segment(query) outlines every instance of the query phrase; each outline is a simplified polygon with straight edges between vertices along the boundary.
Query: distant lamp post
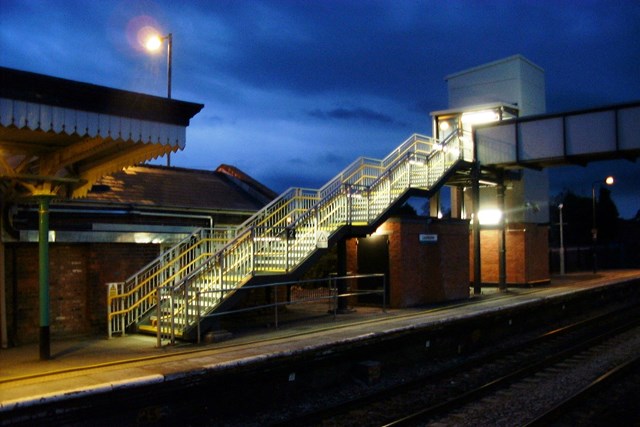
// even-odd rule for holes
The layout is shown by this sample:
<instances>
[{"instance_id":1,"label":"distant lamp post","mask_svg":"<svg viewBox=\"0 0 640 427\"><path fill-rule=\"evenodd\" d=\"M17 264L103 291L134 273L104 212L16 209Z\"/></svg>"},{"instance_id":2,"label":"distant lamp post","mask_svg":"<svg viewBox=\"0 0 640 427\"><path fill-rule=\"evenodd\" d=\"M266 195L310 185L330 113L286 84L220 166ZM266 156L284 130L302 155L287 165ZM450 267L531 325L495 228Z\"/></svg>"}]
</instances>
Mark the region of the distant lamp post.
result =
<instances>
[{"instance_id":1,"label":"distant lamp post","mask_svg":"<svg viewBox=\"0 0 640 427\"><path fill-rule=\"evenodd\" d=\"M558 205L559 211L559 215L560 237L560 274L563 275L565 274L565 253L563 233L563 205L562 203Z\"/></svg>"},{"instance_id":2,"label":"distant lamp post","mask_svg":"<svg viewBox=\"0 0 640 427\"><path fill-rule=\"evenodd\" d=\"M595 193L596 185L604 183L608 185L614 185L614 180L613 176L609 176L602 180L597 180L592 183L592 235L592 247L593 269L593 274L597 273L597 255L596 251L597 239L598 229L597 231L596 210L596 195Z\"/></svg>"},{"instance_id":3,"label":"distant lamp post","mask_svg":"<svg viewBox=\"0 0 640 427\"><path fill-rule=\"evenodd\" d=\"M172 74L172 33L165 36L153 35L146 40L145 45L146 49L151 52L159 50L162 45L163 41L166 41L167 47L167 98L171 100ZM167 166L170 166L170 159L171 155L170 151L167 155Z\"/></svg>"}]
</instances>

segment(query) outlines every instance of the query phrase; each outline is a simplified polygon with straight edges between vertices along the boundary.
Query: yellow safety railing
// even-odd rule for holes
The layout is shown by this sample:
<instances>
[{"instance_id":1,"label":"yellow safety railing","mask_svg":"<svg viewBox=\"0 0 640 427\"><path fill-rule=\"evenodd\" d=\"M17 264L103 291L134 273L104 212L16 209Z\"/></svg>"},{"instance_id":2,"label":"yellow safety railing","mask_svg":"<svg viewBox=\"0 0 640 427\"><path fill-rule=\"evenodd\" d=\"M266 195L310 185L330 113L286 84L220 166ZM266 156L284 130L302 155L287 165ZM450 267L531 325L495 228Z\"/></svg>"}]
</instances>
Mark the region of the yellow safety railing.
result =
<instances>
[{"instance_id":1,"label":"yellow safety railing","mask_svg":"<svg viewBox=\"0 0 640 427\"><path fill-rule=\"evenodd\" d=\"M108 322L108 334L110 338L115 333L124 334L127 327L137 322L151 310L156 305L157 297L157 289L176 283L194 271L214 253L235 235L236 229L232 227L211 228L199 229L164 252L157 258L121 283L117 284L109 284L107 300Z\"/></svg>"},{"instance_id":2,"label":"yellow safety railing","mask_svg":"<svg viewBox=\"0 0 640 427\"><path fill-rule=\"evenodd\" d=\"M413 135L382 160L360 158L346 168L319 190L291 188L274 200L236 229L233 237L215 251L205 251L194 258L195 262L185 272L181 268L179 275L171 274L172 280L157 281L139 298L146 298L150 304L160 301L156 309L158 340L166 333L168 338L180 337L197 322L202 313L209 313L256 275L281 274L288 273L300 265L317 250L320 239L329 239L345 225L370 225L383 215L411 188L429 189L439 184L440 180L462 159L460 141L454 134L447 140L440 143L429 137ZM110 299L118 312L118 299ZM196 310L196 294L200 296ZM156 298L156 289L161 297ZM167 259L167 263L176 264Z\"/></svg>"}]
</instances>

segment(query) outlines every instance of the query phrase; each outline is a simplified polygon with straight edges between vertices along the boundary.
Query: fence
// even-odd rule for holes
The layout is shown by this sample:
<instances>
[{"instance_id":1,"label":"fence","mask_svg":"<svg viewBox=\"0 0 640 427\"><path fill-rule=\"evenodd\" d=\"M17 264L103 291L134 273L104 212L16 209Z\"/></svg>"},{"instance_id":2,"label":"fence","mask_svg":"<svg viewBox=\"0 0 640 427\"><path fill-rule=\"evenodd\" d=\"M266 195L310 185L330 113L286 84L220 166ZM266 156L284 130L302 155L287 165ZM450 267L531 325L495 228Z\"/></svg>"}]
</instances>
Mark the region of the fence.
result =
<instances>
[{"instance_id":1,"label":"fence","mask_svg":"<svg viewBox=\"0 0 640 427\"><path fill-rule=\"evenodd\" d=\"M586 246L578 246L566 247L564 256L565 260L565 272L590 271L594 265L594 248L596 252L597 268L601 269L638 268L640 265L637 260L637 252L632 248L628 248L623 244L610 244L610 245ZM549 248L549 254L550 272L555 273L560 271L560 248Z\"/></svg>"},{"instance_id":2,"label":"fence","mask_svg":"<svg viewBox=\"0 0 640 427\"><path fill-rule=\"evenodd\" d=\"M279 328L279 317L278 308L289 305L327 302L328 312L332 312L335 320L341 298L357 297L363 295L382 295L382 311L386 313L386 279L384 274L368 274L366 275L354 275L295 281L281 282L252 286L245 290L268 289L274 301L258 305L208 314L201 312L200 298L208 294L222 292L218 290L210 290L196 293L197 331L197 340L200 344L202 334L200 328L201 321L206 318L220 317L260 310L273 309L273 322L275 327ZM354 288L350 283L361 281L364 279L373 279L369 283L377 283L381 286L374 289L365 289L360 286ZM291 292L287 292L288 298L278 299L283 292L278 292L282 288L286 289L290 288ZM161 342L161 331L158 329L158 347ZM175 344L175 336L170 335L170 344ZM309 285L321 285L314 288Z\"/></svg>"}]
</instances>

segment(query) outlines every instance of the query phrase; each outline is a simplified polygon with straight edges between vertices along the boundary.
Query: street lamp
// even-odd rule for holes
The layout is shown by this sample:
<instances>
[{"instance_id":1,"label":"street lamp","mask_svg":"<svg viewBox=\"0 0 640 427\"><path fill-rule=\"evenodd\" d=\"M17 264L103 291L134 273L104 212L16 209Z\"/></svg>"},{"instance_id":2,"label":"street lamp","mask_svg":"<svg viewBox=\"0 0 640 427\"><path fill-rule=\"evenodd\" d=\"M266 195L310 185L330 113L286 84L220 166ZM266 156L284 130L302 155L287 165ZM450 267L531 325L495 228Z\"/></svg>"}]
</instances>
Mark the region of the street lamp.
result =
<instances>
[{"instance_id":1,"label":"street lamp","mask_svg":"<svg viewBox=\"0 0 640 427\"><path fill-rule=\"evenodd\" d=\"M171 99L172 66L172 33L167 34L169 35L164 36L160 36L156 34L153 35L148 38L145 43L146 50L153 52L158 50L162 46L162 42L166 40L167 44L167 98ZM171 152L167 152L167 166L170 166L171 160Z\"/></svg>"},{"instance_id":2,"label":"street lamp","mask_svg":"<svg viewBox=\"0 0 640 427\"><path fill-rule=\"evenodd\" d=\"M167 93L167 97L171 100L171 91L172 69L172 33L167 34L169 35L164 36L160 36L156 34L151 36L146 40L145 45L146 49L151 52L157 51L162 46L162 42L166 40L167 44L167 82L168 88Z\"/></svg>"},{"instance_id":3,"label":"street lamp","mask_svg":"<svg viewBox=\"0 0 640 427\"><path fill-rule=\"evenodd\" d=\"M596 252L597 236L598 230L597 232L596 211L596 199L595 192L596 184L602 184L603 182L608 185L613 185L614 181L613 176L609 176L602 180L593 181L592 186L592 245L593 269L593 274L597 273L597 256Z\"/></svg>"}]
</instances>

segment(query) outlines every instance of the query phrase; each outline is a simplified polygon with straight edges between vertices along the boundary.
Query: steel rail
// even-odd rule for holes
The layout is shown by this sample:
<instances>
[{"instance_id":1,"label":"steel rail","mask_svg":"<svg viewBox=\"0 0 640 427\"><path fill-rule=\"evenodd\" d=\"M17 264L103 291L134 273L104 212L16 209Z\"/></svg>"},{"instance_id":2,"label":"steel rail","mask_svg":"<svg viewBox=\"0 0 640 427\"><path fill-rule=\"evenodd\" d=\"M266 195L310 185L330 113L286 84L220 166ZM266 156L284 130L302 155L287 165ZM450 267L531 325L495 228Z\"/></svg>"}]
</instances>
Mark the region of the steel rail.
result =
<instances>
[{"instance_id":1,"label":"steel rail","mask_svg":"<svg viewBox=\"0 0 640 427\"><path fill-rule=\"evenodd\" d=\"M599 390L616 382L635 369L640 365L640 355L637 355L631 359L617 365L601 375L590 383L562 401L555 406L542 413L522 426L523 427L546 426L581 404L587 399Z\"/></svg>"},{"instance_id":2,"label":"steel rail","mask_svg":"<svg viewBox=\"0 0 640 427\"><path fill-rule=\"evenodd\" d=\"M385 400L390 396L398 395L420 387L425 384L432 383L451 377L463 371L469 370L507 356L544 343L557 337L561 337L590 326L601 324L604 320L620 314L620 312L613 313L607 312L557 328L551 328L533 337L497 350L491 351L483 355L469 358L454 365L400 384L371 392L331 406L312 411L284 421L278 425L295 426L305 426L318 424L354 410L359 410L363 407ZM422 409L391 422L384 426L415 425L420 422L445 412L451 408L459 406L484 393L485 394L499 386L515 380L515 373L511 379L506 376L499 380L494 380L466 393L461 397L456 397L435 405ZM632 312L638 308L634 306L623 311ZM520 376L525 374L525 367L518 371ZM551 363L551 359L546 359L546 363Z\"/></svg>"}]
</instances>

